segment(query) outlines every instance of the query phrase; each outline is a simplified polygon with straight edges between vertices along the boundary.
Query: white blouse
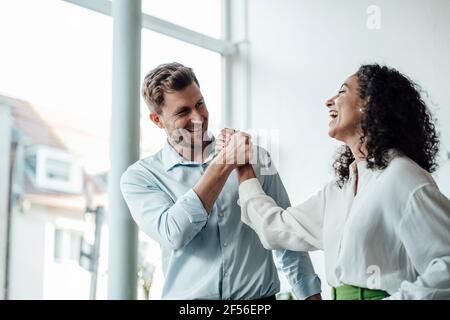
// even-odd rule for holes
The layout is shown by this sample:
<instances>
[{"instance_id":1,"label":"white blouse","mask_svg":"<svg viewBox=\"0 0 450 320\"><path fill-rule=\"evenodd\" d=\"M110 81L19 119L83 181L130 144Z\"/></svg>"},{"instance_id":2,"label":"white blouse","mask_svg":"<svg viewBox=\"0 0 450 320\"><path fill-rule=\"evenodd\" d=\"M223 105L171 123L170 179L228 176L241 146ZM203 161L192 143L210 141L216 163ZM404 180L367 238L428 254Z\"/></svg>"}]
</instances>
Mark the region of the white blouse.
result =
<instances>
[{"instance_id":1,"label":"white blouse","mask_svg":"<svg viewBox=\"0 0 450 320\"><path fill-rule=\"evenodd\" d=\"M324 250L326 275L329 285L335 287L344 284L387 291L391 295L389 299L450 299L450 201L439 190L431 175L407 157L396 155L385 170L369 170L364 161L352 164L349 179L340 190L335 181L330 182L319 192L298 206L282 209L269 197L263 191L257 179L252 179L242 182L239 188L240 203L242 212L242 221L255 230L266 249L285 249L303 251Z\"/></svg>"}]
</instances>

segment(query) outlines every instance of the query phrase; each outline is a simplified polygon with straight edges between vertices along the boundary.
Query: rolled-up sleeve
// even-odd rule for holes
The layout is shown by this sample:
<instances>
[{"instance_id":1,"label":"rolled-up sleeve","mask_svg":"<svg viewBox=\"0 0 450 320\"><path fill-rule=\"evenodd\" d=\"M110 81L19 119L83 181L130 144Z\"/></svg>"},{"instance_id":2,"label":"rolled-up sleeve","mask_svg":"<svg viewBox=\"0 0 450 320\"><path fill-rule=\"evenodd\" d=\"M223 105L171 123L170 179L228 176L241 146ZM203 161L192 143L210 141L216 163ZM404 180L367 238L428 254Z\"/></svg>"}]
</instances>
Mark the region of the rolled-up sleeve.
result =
<instances>
[{"instance_id":1,"label":"rolled-up sleeve","mask_svg":"<svg viewBox=\"0 0 450 320\"><path fill-rule=\"evenodd\" d=\"M321 281L315 271L308 253L300 251L280 250L276 250L274 253L281 265L282 270L292 288L293 292L298 299L305 299L321 292Z\"/></svg>"},{"instance_id":2,"label":"rolled-up sleeve","mask_svg":"<svg viewBox=\"0 0 450 320\"><path fill-rule=\"evenodd\" d=\"M150 237L165 247L175 250L182 248L193 239L202 228L206 225L208 218L208 214L196 193L191 189L175 201L165 192L161 190L157 184L151 177L135 169L129 169L122 175L121 182L121 191L133 218L141 230L142 230Z\"/></svg>"}]
</instances>

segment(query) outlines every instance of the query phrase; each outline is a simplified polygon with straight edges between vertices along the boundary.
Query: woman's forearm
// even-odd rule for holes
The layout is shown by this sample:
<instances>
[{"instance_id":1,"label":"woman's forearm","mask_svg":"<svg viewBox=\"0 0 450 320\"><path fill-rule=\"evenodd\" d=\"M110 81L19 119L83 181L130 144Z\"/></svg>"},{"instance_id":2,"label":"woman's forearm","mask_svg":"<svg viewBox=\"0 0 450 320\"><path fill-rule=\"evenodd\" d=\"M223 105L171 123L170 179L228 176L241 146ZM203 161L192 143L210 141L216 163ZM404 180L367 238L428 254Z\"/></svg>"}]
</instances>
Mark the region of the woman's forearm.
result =
<instances>
[{"instance_id":1,"label":"woman's forearm","mask_svg":"<svg viewBox=\"0 0 450 320\"><path fill-rule=\"evenodd\" d=\"M253 168L251 164L247 164L237 168L237 173L239 181L239 183L241 183L249 179L256 178Z\"/></svg>"}]
</instances>

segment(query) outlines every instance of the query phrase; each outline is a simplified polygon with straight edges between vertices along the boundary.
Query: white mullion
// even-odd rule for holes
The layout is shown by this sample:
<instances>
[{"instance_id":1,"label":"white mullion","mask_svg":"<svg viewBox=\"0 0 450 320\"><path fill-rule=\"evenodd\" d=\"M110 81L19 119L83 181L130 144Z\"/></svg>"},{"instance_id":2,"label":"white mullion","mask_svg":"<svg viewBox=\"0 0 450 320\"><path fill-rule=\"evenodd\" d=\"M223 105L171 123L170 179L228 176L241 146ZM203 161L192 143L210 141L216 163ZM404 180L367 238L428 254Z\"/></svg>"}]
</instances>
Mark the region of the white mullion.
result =
<instances>
[{"instance_id":1,"label":"white mullion","mask_svg":"<svg viewBox=\"0 0 450 320\"><path fill-rule=\"evenodd\" d=\"M232 108L231 99L233 90L232 89L232 56L228 55L222 55L222 70L221 74L222 82L222 88L221 92L222 96L221 115L221 124L226 127L231 127L232 125L231 121L232 117ZM221 12L222 20L222 39L226 41L231 41L231 0L222 0L222 8Z\"/></svg>"}]
</instances>

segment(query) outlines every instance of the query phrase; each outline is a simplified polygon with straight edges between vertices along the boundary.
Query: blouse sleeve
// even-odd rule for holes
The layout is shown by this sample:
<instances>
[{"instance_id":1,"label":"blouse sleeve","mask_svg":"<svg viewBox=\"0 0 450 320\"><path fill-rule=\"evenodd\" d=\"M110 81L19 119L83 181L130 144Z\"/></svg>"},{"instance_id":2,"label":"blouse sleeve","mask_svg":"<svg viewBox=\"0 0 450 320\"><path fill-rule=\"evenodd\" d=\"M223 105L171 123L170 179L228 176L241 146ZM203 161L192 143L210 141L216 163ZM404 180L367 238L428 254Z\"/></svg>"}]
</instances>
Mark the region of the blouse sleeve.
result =
<instances>
[{"instance_id":1,"label":"blouse sleeve","mask_svg":"<svg viewBox=\"0 0 450 320\"><path fill-rule=\"evenodd\" d=\"M399 235L409 257L419 275L414 282L405 281L401 283L400 289L389 298L392 299L450 299L450 200L444 196L434 184L426 184L415 191L411 196L399 227Z\"/></svg>"},{"instance_id":2,"label":"blouse sleeve","mask_svg":"<svg viewBox=\"0 0 450 320\"><path fill-rule=\"evenodd\" d=\"M310 251L322 249L322 231L325 202L325 189L319 192L298 206L285 209L281 208L272 198L266 195L257 179L249 179L240 184L239 189L239 194L241 210L241 218L243 222L251 227L258 235L263 245L267 249L284 249L296 251Z\"/></svg>"}]
</instances>

